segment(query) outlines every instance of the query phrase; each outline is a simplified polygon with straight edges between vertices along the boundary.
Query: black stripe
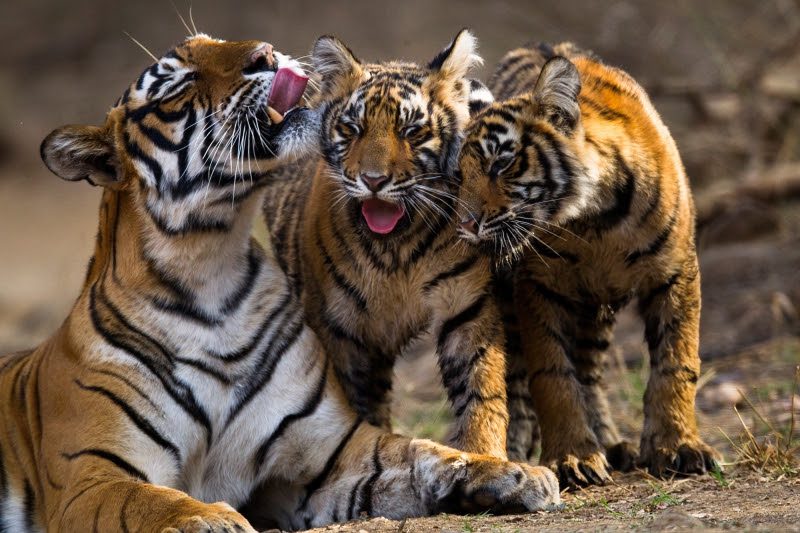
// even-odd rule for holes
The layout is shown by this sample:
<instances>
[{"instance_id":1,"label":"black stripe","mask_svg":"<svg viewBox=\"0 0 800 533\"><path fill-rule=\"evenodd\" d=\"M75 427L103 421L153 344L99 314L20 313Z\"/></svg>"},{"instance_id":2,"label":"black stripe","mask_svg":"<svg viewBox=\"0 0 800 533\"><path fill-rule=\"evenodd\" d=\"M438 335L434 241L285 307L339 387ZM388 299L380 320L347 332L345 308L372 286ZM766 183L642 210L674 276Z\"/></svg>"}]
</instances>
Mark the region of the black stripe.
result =
<instances>
[{"instance_id":1,"label":"black stripe","mask_svg":"<svg viewBox=\"0 0 800 533\"><path fill-rule=\"evenodd\" d=\"M232 378L221 371L214 368L208 364L200 360L195 360L182 357L176 357L174 362L184 365L189 366L201 372L225 385L232 385Z\"/></svg>"},{"instance_id":2,"label":"black stripe","mask_svg":"<svg viewBox=\"0 0 800 533\"><path fill-rule=\"evenodd\" d=\"M181 456L177 447L160 433L150 422L123 399L113 392L101 386L90 385L86 385L77 379L73 381L81 389L99 394L107 398L120 408L137 427L141 431L147 435L152 440L171 454L175 459L179 466L181 463Z\"/></svg>"},{"instance_id":3,"label":"black stripe","mask_svg":"<svg viewBox=\"0 0 800 533\"><path fill-rule=\"evenodd\" d=\"M34 531L36 510L35 501L35 497L33 489L28 479L25 479L24 484L24 490L23 509L26 531L30 532Z\"/></svg>"},{"instance_id":4,"label":"black stripe","mask_svg":"<svg viewBox=\"0 0 800 533\"><path fill-rule=\"evenodd\" d=\"M107 369L92 368L92 372L112 377L121 381L138 394L143 399L155 410L160 411L160 409L146 393L129 379L122 375Z\"/></svg>"},{"instance_id":5,"label":"black stripe","mask_svg":"<svg viewBox=\"0 0 800 533\"><path fill-rule=\"evenodd\" d=\"M103 478L95 481L84 487L79 491L71 496L65 503L62 508L61 521L62 522L72 504L76 501L82 496L90 490L96 487L104 484L108 482L108 479Z\"/></svg>"},{"instance_id":6,"label":"black stripe","mask_svg":"<svg viewBox=\"0 0 800 533\"><path fill-rule=\"evenodd\" d=\"M317 246L322 256L323 261L332 279L338 287L354 301L359 309L363 312L367 312L367 301L357 286L347 279L336 267L334 262L330 256L321 239L318 227L317 236Z\"/></svg>"},{"instance_id":7,"label":"black stripe","mask_svg":"<svg viewBox=\"0 0 800 533\"><path fill-rule=\"evenodd\" d=\"M465 401L462 402L459 406L455 407L454 415L456 419L460 419L463 414L470 405L474 403L481 403L481 404L492 401L498 401L507 402L507 397L502 394L496 394L488 396L484 396L480 393L473 390L468 395ZM505 411L502 416L506 416Z\"/></svg>"},{"instance_id":8,"label":"black stripe","mask_svg":"<svg viewBox=\"0 0 800 533\"><path fill-rule=\"evenodd\" d=\"M665 227L659 233L655 239L643 250L637 250L628 254L626 258L626 265L631 266L639 260L644 257L656 255L660 252L671 236L677 221L679 206L676 206L672 214Z\"/></svg>"},{"instance_id":9,"label":"black stripe","mask_svg":"<svg viewBox=\"0 0 800 533\"><path fill-rule=\"evenodd\" d=\"M447 270L440 273L424 285L424 290L428 291L437 286L442 282L450 278L456 277L467 271L476 263L478 256L472 256L463 260Z\"/></svg>"},{"instance_id":10,"label":"black stripe","mask_svg":"<svg viewBox=\"0 0 800 533\"><path fill-rule=\"evenodd\" d=\"M616 169L624 175L625 179L624 183L617 183L614 190L615 196L613 205L603 211L599 214L592 217L589 226L597 231L597 234L610 230L622 222L630 213L635 190L635 175L622 158L618 151L615 156L616 162Z\"/></svg>"},{"instance_id":11,"label":"black stripe","mask_svg":"<svg viewBox=\"0 0 800 533\"><path fill-rule=\"evenodd\" d=\"M327 311L323 311L321 318L324 326L332 336L340 340L345 340L355 345L360 351L367 351L367 347L364 341L349 332L334 319Z\"/></svg>"},{"instance_id":12,"label":"black stripe","mask_svg":"<svg viewBox=\"0 0 800 533\"><path fill-rule=\"evenodd\" d=\"M579 98L579 102L589 107L593 111L604 119L610 121L628 122L630 120L628 116L620 112L613 110L606 106L598 102L584 94L581 94Z\"/></svg>"},{"instance_id":13,"label":"black stripe","mask_svg":"<svg viewBox=\"0 0 800 533\"><path fill-rule=\"evenodd\" d=\"M238 402L232 408L225 424L226 429L243 409L270 381L278 364L284 355L298 339L306 327L303 318L302 312L295 311L294 315L290 312L282 323L276 327L274 335L263 352L255 368L258 369L240 393Z\"/></svg>"},{"instance_id":14,"label":"black stripe","mask_svg":"<svg viewBox=\"0 0 800 533\"><path fill-rule=\"evenodd\" d=\"M117 454L101 449L91 448L72 453L62 453L62 456L69 461L75 460L81 457L86 456L96 457L112 463L118 468L124 471L132 477L137 478L149 484L147 476L140 470L132 465Z\"/></svg>"},{"instance_id":15,"label":"black stripe","mask_svg":"<svg viewBox=\"0 0 800 533\"><path fill-rule=\"evenodd\" d=\"M274 307L266 317L248 343L233 352L222 353L210 350L205 350L209 355L221 359L227 363L237 362L244 358L253 351L264 338L264 334L270 325L274 324L275 320L279 314L287 310L287 307L294 297L291 292L287 291L282 298Z\"/></svg>"},{"instance_id":16,"label":"black stripe","mask_svg":"<svg viewBox=\"0 0 800 533\"><path fill-rule=\"evenodd\" d=\"M95 514L93 519L93 523L92 532L95 533L100 533L99 526L99 520L102 507L104 502L100 501L97 505L95 510Z\"/></svg>"},{"instance_id":17,"label":"black stripe","mask_svg":"<svg viewBox=\"0 0 800 533\"><path fill-rule=\"evenodd\" d=\"M219 326L229 314L235 312L250 293L255 285L255 280L261 271L261 261L256 248L251 245L248 255L248 269L243 280L237 288L225 298L216 317L198 308L190 294L176 279L170 279L167 286L176 291L180 291L178 299L169 301L159 297L152 297L151 301L155 307L162 311L178 315L183 318L198 322L206 326ZM165 276L151 259L149 263L151 271L157 272L159 280L164 280Z\"/></svg>"},{"instance_id":18,"label":"black stripe","mask_svg":"<svg viewBox=\"0 0 800 533\"><path fill-rule=\"evenodd\" d=\"M560 367L553 366L540 369L532 373L530 379L532 381L540 377L572 379L576 379L575 369L568 367Z\"/></svg>"},{"instance_id":19,"label":"black stripe","mask_svg":"<svg viewBox=\"0 0 800 533\"><path fill-rule=\"evenodd\" d=\"M341 440L326 462L322 470L306 487L306 494L301 504L298 509L298 512L306 508L310 500L316 492L322 485L333 469L340 455L351 439L358 428L362 423L362 419L357 419Z\"/></svg>"},{"instance_id":20,"label":"black stripe","mask_svg":"<svg viewBox=\"0 0 800 533\"><path fill-rule=\"evenodd\" d=\"M588 351L604 351L608 349L610 344L609 339L599 338L576 338L574 341L574 346L577 350Z\"/></svg>"},{"instance_id":21,"label":"black stripe","mask_svg":"<svg viewBox=\"0 0 800 533\"><path fill-rule=\"evenodd\" d=\"M487 298L485 293L478 298L468 307L455 316L444 322L441 328L438 338L437 345L440 352L442 351L449 335L463 325L477 318L482 311Z\"/></svg>"},{"instance_id":22,"label":"black stripe","mask_svg":"<svg viewBox=\"0 0 800 533\"><path fill-rule=\"evenodd\" d=\"M545 285L536 281L528 280L527 281L541 297L569 312L573 312L578 308L575 302L569 298L561 294L556 292Z\"/></svg>"},{"instance_id":23,"label":"black stripe","mask_svg":"<svg viewBox=\"0 0 800 533\"><path fill-rule=\"evenodd\" d=\"M111 345L127 353L140 362L158 378L172 399L188 413L194 420L202 425L206 431L207 440L210 444L211 436L211 423L205 410L198 404L190 387L173 376L174 363L172 361L172 355L151 337L132 326L116 308L107 299L103 298L103 302L109 309L114 317L122 327L128 329L130 334L120 336L112 332L103 324L97 308L96 285L90 290L90 315L95 330ZM152 343L151 347L161 354L166 360L157 361L148 356L141 346L130 345L130 335L138 336Z\"/></svg>"},{"instance_id":24,"label":"black stripe","mask_svg":"<svg viewBox=\"0 0 800 533\"><path fill-rule=\"evenodd\" d=\"M384 435L380 435L376 440L376 442L373 453L373 472L366 482L363 486L360 499L361 503L358 515L364 513L368 516L372 516L372 496L374 484L381 475L384 470L380 461L380 453L381 443Z\"/></svg>"},{"instance_id":25,"label":"black stripe","mask_svg":"<svg viewBox=\"0 0 800 533\"><path fill-rule=\"evenodd\" d=\"M365 480L363 477L354 484L351 490L350 495L348 501L348 520L358 518L357 513L357 507L358 502L357 497L360 491L362 484Z\"/></svg>"},{"instance_id":26,"label":"black stripe","mask_svg":"<svg viewBox=\"0 0 800 533\"><path fill-rule=\"evenodd\" d=\"M119 512L120 530L124 533L130 533L130 530L127 525L127 509L130 503L133 499L133 497L136 493L135 489L130 489L126 495Z\"/></svg>"},{"instance_id":27,"label":"black stripe","mask_svg":"<svg viewBox=\"0 0 800 533\"><path fill-rule=\"evenodd\" d=\"M319 381L316 385L312 393L301 409L297 412L284 417L269 437L260 445L255 454L254 460L255 472L259 471L271 447L284 433L289 426L293 423L309 416L315 412L321 401L327 384L328 362L326 357Z\"/></svg>"},{"instance_id":28,"label":"black stripe","mask_svg":"<svg viewBox=\"0 0 800 533\"><path fill-rule=\"evenodd\" d=\"M666 293L678 280L680 273L676 273L669 278L666 282L654 288L647 294L639 298L639 307L641 310L645 310L652 305L656 298Z\"/></svg>"}]
</instances>

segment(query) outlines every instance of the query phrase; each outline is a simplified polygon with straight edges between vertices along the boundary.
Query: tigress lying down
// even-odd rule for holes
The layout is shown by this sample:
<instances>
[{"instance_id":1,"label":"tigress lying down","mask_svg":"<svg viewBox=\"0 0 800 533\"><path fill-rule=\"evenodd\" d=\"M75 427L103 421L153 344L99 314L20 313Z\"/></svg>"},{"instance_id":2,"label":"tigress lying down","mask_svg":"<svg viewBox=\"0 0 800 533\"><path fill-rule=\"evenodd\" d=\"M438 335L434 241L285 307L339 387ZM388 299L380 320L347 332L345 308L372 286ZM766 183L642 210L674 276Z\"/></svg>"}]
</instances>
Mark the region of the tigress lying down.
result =
<instances>
[{"instance_id":1,"label":"tigress lying down","mask_svg":"<svg viewBox=\"0 0 800 533\"><path fill-rule=\"evenodd\" d=\"M637 462L636 449L621 439L611 417L603 385L604 356L611 340L615 312L636 297L650 353L650 375L644 398L644 424L638 460L655 475L701 473L715 467L716 452L699 438L695 417L695 388L699 376L698 333L700 310L700 279L694 241L694 209L689 185L675 143L642 88L626 73L608 66L568 44L517 49L506 55L489 86L499 100L480 113L468 126L459 164L462 183L460 195L462 237L486 249L500 262L513 264L513 299L527 374L522 374L542 426L542 463L555 467L565 485L607 482L609 465L626 470ZM526 437L517 429L512 403L510 441ZM510 443L509 449L527 449Z\"/></svg>"},{"instance_id":2,"label":"tigress lying down","mask_svg":"<svg viewBox=\"0 0 800 533\"><path fill-rule=\"evenodd\" d=\"M389 434L362 421L346 401L326 353L303 319L303 313L282 272L250 237L251 223L263 202L264 174L276 164L305 153L317 140L318 120L314 112L298 108L281 114L298 102L304 85L291 60L260 41L226 42L199 35L188 39L145 70L108 114L104 126L66 126L53 131L42 144L42 157L52 172L69 181L85 180L104 187L96 246L80 296L63 326L37 349L0 358L0 531L252 531L249 522L233 508L248 508L255 519L289 529L320 525L365 514L404 517L446 510L535 510L560 501L555 477L545 469L462 453L428 441Z\"/></svg>"}]
</instances>

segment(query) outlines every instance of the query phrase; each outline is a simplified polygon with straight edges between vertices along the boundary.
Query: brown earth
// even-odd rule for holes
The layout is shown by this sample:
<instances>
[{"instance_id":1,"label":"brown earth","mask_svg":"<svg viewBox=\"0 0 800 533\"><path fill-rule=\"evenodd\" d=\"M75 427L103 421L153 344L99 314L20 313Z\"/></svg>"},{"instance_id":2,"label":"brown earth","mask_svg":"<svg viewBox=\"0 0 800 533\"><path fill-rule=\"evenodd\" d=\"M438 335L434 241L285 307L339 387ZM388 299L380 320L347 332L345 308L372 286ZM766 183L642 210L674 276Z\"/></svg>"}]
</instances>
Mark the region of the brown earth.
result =
<instances>
[{"instance_id":1,"label":"brown earth","mask_svg":"<svg viewBox=\"0 0 800 533\"><path fill-rule=\"evenodd\" d=\"M263 38L291 54L304 55L318 34L336 33L365 59L397 57L423 61L431 57L463 25L475 29L487 64L479 74L485 78L505 50L531 40L573 40L632 73L647 88L675 137L693 184L699 214L698 237L703 285L701 352L704 362L697 413L703 436L721 450L728 464L724 479L654 481L639 473L615 477L616 485L564 495L566 508L560 512L511 517L439 517L398 523L384 520L361 521L327 529L342 531L474 531L642 529L799 529L800 503L797 474L756 473L741 464L741 435L745 425L762 444L773 432L761 417L785 435L792 418L793 369L800 363L800 20L799 0L612 1L603 3L586 0L495 1L315 2L307 0L221 2L193 1L193 17L203 31L225 38ZM0 184L0 354L33 346L60 325L78 292L95 233L99 191L84 184L61 183L38 162L38 142L53 128L64 123L101 122L104 112L149 60L122 32L126 30L159 54L186 34L168 1L30 0L0 3ZM439 439L445 436L449 419L434 360L423 341L398 364L395 394L396 430ZM635 440L641 421L641 403L647 368L641 326L630 312L622 312L618 324L609 380L616 419L625 435ZM793 409L800 416L800 398Z\"/></svg>"}]
</instances>

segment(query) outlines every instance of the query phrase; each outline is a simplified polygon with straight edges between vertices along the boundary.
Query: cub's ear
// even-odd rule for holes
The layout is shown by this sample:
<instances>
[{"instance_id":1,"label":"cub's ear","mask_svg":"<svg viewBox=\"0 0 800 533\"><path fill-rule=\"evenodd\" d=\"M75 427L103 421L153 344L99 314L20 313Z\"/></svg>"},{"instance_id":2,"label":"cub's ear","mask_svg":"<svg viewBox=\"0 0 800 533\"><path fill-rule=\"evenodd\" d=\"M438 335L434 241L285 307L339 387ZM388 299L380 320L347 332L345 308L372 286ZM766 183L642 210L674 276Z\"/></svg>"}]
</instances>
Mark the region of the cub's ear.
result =
<instances>
[{"instance_id":1,"label":"cub's ear","mask_svg":"<svg viewBox=\"0 0 800 533\"><path fill-rule=\"evenodd\" d=\"M50 171L66 180L73 181L85 180L94 185L113 187L121 182L112 138L108 129L94 126L68 125L56 129L44 139L40 147L41 158Z\"/></svg>"},{"instance_id":2,"label":"cub's ear","mask_svg":"<svg viewBox=\"0 0 800 533\"><path fill-rule=\"evenodd\" d=\"M470 116L472 117L493 103L495 100L493 95L487 86L479 80L475 79L469 79L469 108Z\"/></svg>"},{"instance_id":3,"label":"cub's ear","mask_svg":"<svg viewBox=\"0 0 800 533\"><path fill-rule=\"evenodd\" d=\"M362 63L344 43L334 36L326 35L317 39L312 52L312 59L315 71L321 76L321 92L323 96L335 94L349 90L349 85L354 81L360 79L363 74Z\"/></svg>"},{"instance_id":4,"label":"cub's ear","mask_svg":"<svg viewBox=\"0 0 800 533\"><path fill-rule=\"evenodd\" d=\"M578 96L581 90L581 83L578 71L574 64L564 57L556 56L545 63L542 69L533 92L533 101L535 105L537 116L544 116L558 129L566 134L570 134L576 127L580 118L580 110L578 102Z\"/></svg>"},{"instance_id":5,"label":"cub's ear","mask_svg":"<svg viewBox=\"0 0 800 533\"><path fill-rule=\"evenodd\" d=\"M439 72L447 77L456 78L463 78L471 68L483 64L483 59L477 53L477 38L467 29L462 29L448 46L443 50L432 60L428 64L429 69Z\"/></svg>"}]
</instances>

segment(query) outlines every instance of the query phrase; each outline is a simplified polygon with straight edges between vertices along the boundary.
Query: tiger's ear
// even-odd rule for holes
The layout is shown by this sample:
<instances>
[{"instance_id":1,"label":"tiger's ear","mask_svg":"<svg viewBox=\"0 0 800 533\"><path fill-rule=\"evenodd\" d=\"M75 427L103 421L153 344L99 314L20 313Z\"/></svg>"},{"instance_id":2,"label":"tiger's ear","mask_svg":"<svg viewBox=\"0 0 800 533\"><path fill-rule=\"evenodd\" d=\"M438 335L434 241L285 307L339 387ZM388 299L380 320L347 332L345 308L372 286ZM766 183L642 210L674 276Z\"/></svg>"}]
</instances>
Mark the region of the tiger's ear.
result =
<instances>
[{"instance_id":1,"label":"tiger's ear","mask_svg":"<svg viewBox=\"0 0 800 533\"><path fill-rule=\"evenodd\" d=\"M312 59L315 71L321 76L321 93L326 96L350 90L349 85L354 81L360 79L363 74L362 63L344 43L334 36L326 35L317 39L312 52Z\"/></svg>"},{"instance_id":2,"label":"tiger's ear","mask_svg":"<svg viewBox=\"0 0 800 533\"><path fill-rule=\"evenodd\" d=\"M470 117L474 117L478 113L493 103L495 100L493 95L487 86L479 80L473 78L468 80L469 82L469 99L468 97Z\"/></svg>"},{"instance_id":3,"label":"tiger's ear","mask_svg":"<svg viewBox=\"0 0 800 533\"><path fill-rule=\"evenodd\" d=\"M93 185L112 187L121 183L113 139L108 129L95 126L67 125L56 129L45 138L40 147L41 158L50 171L68 181L86 180Z\"/></svg>"},{"instance_id":4,"label":"tiger's ear","mask_svg":"<svg viewBox=\"0 0 800 533\"><path fill-rule=\"evenodd\" d=\"M472 68L483 64L483 59L477 53L477 38L466 28L460 31L449 45L427 64L429 69L436 71L449 78L463 78L468 72Z\"/></svg>"},{"instance_id":5,"label":"tiger's ear","mask_svg":"<svg viewBox=\"0 0 800 533\"><path fill-rule=\"evenodd\" d=\"M574 64L564 57L556 56L545 63L541 71L533 92L533 100L536 115L544 117L563 133L570 134L577 126L580 116L578 97L581 90L581 83L578 71Z\"/></svg>"}]
</instances>

